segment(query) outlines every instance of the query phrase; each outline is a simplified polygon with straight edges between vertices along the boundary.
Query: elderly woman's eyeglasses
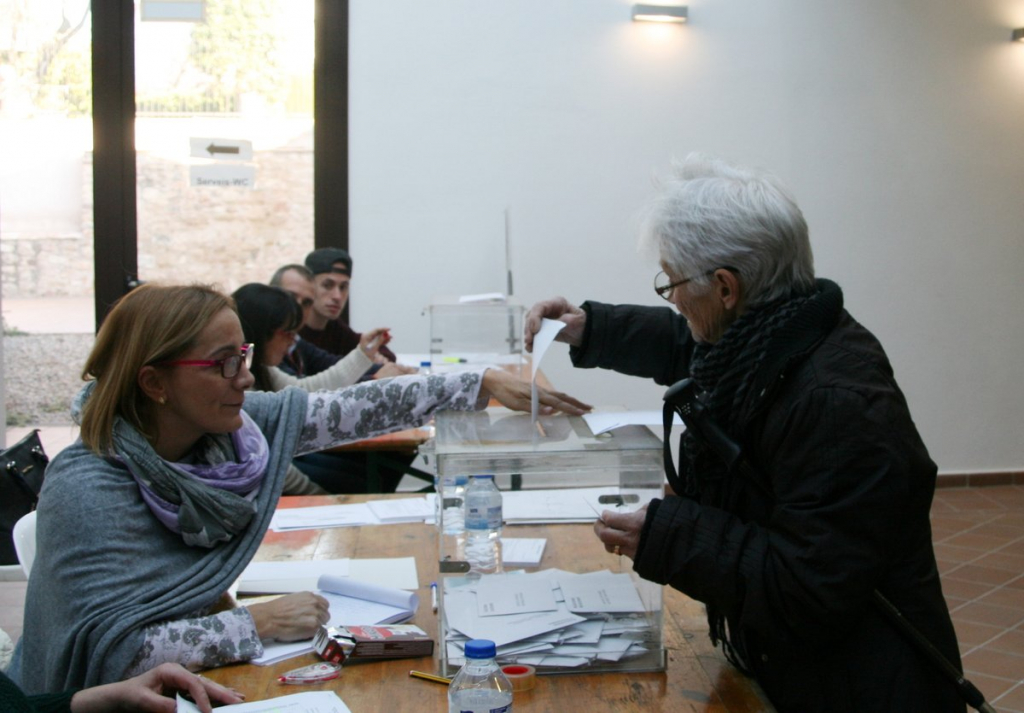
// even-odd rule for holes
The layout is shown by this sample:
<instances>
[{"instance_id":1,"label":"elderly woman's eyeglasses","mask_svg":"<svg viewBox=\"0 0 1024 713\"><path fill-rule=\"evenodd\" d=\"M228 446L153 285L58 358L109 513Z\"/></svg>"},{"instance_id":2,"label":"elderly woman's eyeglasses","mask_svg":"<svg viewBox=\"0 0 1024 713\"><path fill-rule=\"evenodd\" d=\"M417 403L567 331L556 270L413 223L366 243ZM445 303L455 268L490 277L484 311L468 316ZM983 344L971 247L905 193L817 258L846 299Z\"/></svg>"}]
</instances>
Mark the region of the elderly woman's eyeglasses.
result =
<instances>
[{"instance_id":1,"label":"elderly woman's eyeglasses","mask_svg":"<svg viewBox=\"0 0 1024 713\"><path fill-rule=\"evenodd\" d=\"M175 360L160 362L155 366L183 366L220 367L222 376L227 379L231 379L239 374L243 361L247 369L251 368L254 356L254 345L250 343L242 344L241 353L217 360Z\"/></svg>"},{"instance_id":2,"label":"elderly woman's eyeglasses","mask_svg":"<svg viewBox=\"0 0 1024 713\"><path fill-rule=\"evenodd\" d=\"M674 282L669 282L670 279L664 271L660 271L655 277L654 282L654 290L661 298L667 301L671 301L672 291L676 288L696 279L696 275ZM734 273L738 272L735 268L725 266L709 270L700 276L707 277L712 275L719 269L724 269Z\"/></svg>"}]
</instances>

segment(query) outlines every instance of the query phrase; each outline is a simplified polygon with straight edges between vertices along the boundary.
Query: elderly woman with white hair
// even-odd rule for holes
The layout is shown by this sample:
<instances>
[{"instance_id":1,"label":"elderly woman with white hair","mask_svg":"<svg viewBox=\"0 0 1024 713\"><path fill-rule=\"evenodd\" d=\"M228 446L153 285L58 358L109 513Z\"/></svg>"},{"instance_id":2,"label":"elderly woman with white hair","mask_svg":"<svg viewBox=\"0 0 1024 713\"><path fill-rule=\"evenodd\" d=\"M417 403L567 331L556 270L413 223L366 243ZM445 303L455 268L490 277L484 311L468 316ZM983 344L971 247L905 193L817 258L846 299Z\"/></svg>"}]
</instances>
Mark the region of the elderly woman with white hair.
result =
<instances>
[{"instance_id":1,"label":"elderly woman with white hair","mask_svg":"<svg viewBox=\"0 0 1024 713\"><path fill-rule=\"evenodd\" d=\"M942 593L931 538L929 515L937 469L920 437L880 342L845 310L839 285L815 277L806 221L790 193L769 175L696 155L678 164L647 216L645 234L661 258L654 291L676 309L585 303L578 308L560 297L536 304L525 319L528 349L543 316L567 323L557 338L570 344L574 366L606 368L669 385L691 378L705 410L753 465L741 473L729 468L713 448L689 431L683 435L678 478L669 477L676 492L633 514L604 513L594 529L608 551L628 555L641 577L671 586L706 604L711 636L733 663L755 676L779 711L964 711L956 689L873 604L877 589L955 666L960 666L957 641Z\"/></svg>"}]
</instances>

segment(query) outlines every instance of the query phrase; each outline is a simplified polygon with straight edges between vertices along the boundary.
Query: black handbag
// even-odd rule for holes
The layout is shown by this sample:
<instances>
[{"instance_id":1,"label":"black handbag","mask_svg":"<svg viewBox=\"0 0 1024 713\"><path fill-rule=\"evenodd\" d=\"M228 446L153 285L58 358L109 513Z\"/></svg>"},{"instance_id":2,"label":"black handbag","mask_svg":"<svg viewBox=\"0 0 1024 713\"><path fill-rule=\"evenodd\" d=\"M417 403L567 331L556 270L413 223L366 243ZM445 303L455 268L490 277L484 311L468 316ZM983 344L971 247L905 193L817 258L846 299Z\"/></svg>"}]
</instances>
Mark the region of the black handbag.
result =
<instances>
[{"instance_id":1,"label":"black handbag","mask_svg":"<svg viewBox=\"0 0 1024 713\"><path fill-rule=\"evenodd\" d=\"M12 533L15 523L22 517L35 509L43 482L44 473L49 460L44 451L39 436L39 430L35 429L15 444L0 452L0 565L18 564Z\"/></svg>"}]
</instances>

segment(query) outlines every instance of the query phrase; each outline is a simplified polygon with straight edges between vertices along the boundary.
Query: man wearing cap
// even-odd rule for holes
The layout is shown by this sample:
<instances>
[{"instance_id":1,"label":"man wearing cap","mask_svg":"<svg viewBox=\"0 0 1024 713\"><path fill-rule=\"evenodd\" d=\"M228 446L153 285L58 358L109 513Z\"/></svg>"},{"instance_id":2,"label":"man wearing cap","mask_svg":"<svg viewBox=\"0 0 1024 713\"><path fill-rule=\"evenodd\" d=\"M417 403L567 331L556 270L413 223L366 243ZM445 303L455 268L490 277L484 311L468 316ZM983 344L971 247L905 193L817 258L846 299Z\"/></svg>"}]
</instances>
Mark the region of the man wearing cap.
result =
<instances>
[{"instance_id":1,"label":"man wearing cap","mask_svg":"<svg viewBox=\"0 0 1024 713\"><path fill-rule=\"evenodd\" d=\"M353 261L348 252L340 248L329 247L315 250L307 255L305 263L313 275L315 296L313 307L306 322L300 332L302 338L327 351L342 357L357 347L361 336L339 318L348 300ZM397 358L385 345L378 351L386 360L394 362Z\"/></svg>"}]
</instances>

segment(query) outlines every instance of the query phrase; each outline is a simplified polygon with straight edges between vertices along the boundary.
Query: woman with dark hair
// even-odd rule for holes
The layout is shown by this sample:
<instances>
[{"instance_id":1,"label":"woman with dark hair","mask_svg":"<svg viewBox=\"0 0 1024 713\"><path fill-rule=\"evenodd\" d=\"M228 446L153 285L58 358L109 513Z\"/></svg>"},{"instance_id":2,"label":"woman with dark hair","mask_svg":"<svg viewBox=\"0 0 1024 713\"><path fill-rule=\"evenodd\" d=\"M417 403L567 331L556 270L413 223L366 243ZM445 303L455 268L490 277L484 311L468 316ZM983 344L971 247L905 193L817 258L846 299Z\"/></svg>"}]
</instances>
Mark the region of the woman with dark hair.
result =
<instances>
[{"instance_id":1,"label":"woman with dark hair","mask_svg":"<svg viewBox=\"0 0 1024 713\"><path fill-rule=\"evenodd\" d=\"M314 375L300 378L291 376L278 368L295 343L297 333L302 325L303 317L301 306L285 290L260 283L249 283L236 290L233 295L246 341L254 345L256 356L252 370L255 380L254 389L262 391L279 391L289 386L298 386L308 391L341 388L353 384L374 365L377 352L386 340L386 327L372 330L362 334L358 346L331 368Z\"/></svg>"},{"instance_id":2,"label":"woman with dark hair","mask_svg":"<svg viewBox=\"0 0 1024 713\"><path fill-rule=\"evenodd\" d=\"M265 639L306 640L329 618L327 600L304 591L240 608L225 594L255 554L270 523L293 456L422 424L438 410L484 408L490 395L517 411L530 409L530 385L496 369L427 376L411 375L313 394L293 387L276 393L251 391L254 347L245 341L232 298L208 287L146 284L124 295L105 319L83 371L86 385L72 408L81 426L81 439L51 460L37 510L37 553L27 591L23 633L8 674L30 695L121 680L171 661L196 670L261 656ZM543 410L582 414L585 405L569 397L542 390Z\"/></svg>"}]
</instances>

